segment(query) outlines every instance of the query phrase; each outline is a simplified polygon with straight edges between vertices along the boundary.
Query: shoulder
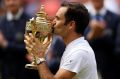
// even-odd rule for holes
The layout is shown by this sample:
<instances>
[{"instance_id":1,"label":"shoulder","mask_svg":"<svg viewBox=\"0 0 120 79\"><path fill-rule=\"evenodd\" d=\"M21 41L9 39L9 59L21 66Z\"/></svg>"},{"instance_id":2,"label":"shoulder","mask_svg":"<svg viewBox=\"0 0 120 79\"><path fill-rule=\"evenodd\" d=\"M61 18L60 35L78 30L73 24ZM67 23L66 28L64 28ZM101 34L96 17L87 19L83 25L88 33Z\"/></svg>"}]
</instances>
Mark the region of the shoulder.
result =
<instances>
[{"instance_id":1,"label":"shoulder","mask_svg":"<svg viewBox=\"0 0 120 79\"><path fill-rule=\"evenodd\" d=\"M6 16L4 15L3 15L1 16L0 17L0 26L2 22L3 24L6 20Z\"/></svg>"},{"instance_id":2,"label":"shoulder","mask_svg":"<svg viewBox=\"0 0 120 79\"><path fill-rule=\"evenodd\" d=\"M86 53L87 51L87 53L92 51L92 49L87 40L83 40L82 42L75 45L74 47L74 51L82 51Z\"/></svg>"},{"instance_id":3,"label":"shoulder","mask_svg":"<svg viewBox=\"0 0 120 79\"><path fill-rule=\"evenodd\" d=\"M113 17L111 18L119 19L119 15L116 14L108 10L107 11L106 16Z\"/></svg>"},{"instance_id":4,"label":"shoulder","mask_svg":"<svg viewBox=\"0 0 120 79\"><path fill-rule=\"evenodd\" d=\"M74 56L79 58L79 57L83 56L87 56L89 54L93 54L94 53L91 47L87 41L85 40L84 40L80 43L78 43L74 45L70 48L66 50L65 49L65 53L69 53L65 55L69 56Z\"/></svg>"},{"instance_id":5,"label":"shoulder","mask_svg":"<svg viewBox=\"0 0 120 79\"><path fill-rule=\"evenodd\" d=\"M24 12L23 13L21 17L23 19L27 20L31 18L29 15Z\"/></svg>"},{"instance_id":6,"label":"shoulder","mask_svg":"<svg viewBox=\"0 0 120 79\"><path fill-rule=\"evenodd\" d=\"M105 16L105 20L107 21L108 25L109 26L115 28L117 27L120 21L120 16L108 10L107 11L107 12Z\"/></svg>"},{"instance_id":7,"label":"shoulder","mask_svg":"<svg viewBox=\"0 0 120 79\"><path fill-rule=\"evenodd\" d=\"M5 15L1 15L3 16L0 16L0 21L3 21L4 20L6 16Z\"/></svg>"}]
</instances>

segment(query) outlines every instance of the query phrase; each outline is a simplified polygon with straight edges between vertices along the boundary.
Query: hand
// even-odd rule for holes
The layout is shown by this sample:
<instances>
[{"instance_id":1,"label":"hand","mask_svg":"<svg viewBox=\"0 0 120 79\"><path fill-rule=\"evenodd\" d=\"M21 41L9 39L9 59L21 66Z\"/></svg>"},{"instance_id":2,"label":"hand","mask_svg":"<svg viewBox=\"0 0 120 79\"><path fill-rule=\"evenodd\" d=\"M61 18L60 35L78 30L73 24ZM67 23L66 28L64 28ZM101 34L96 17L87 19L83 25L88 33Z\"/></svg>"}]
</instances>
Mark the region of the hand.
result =
<instances>
[{"instance_id":1,"label":"hand","mask_svg":"<svg viewBox=\"0 0 120 79\"><path fill-rule=\"evenodd\" d=\"M31 54L27 54L26 57L26 58L29 62L33 62L33 56Z\"/></svg>"},{"instance_id":2,"label":"hand","mask_svg":"<svg viewBox=\"0 0 120 79\"><path fill-rule=\"evenodd\" d=\"M97 32L99 32L97 31L101 32L105 29L106 25L107 24L103 21L92 20L92 22L91 20L89 27L90 25L91 29Z\"/></svg>"},{"instance_id":3,"label":"hand","mask_svg":"<svg viewBox=\"0 0 120 79\"><path fill-rule=\"evenodd\" d=\"M47 38L43 41L45 42L41 42L30 33L29 35L25 35L25 40L24 41L26 45L26 49L30 51L33 55L39 58L41 58L45 57L45 53L51 41L52 40L48 40Z\"/></svg>"},{"instance_id":4,"label":"hand","mask_svg":"<svg viewBox=\"0 0 120 79\"><path fill-rule=\"evenodd\" d=\"M8 46L8 42L5 38L2 32L0 30L0 45L2 48L6 48Z\"/></svg>"},{"instance_id":5,"label":"hand","mask_svg":"<svg viewBox=\"0 0 120 79\"><path fill-rule=\"evenodd\" d=\"M100 21L92 20L89 25L91 29L87 36L88 39L90 40L95 39L101 37L103 32L106 27L106 23L104 21Z\"/></svg>"}]
</instances>

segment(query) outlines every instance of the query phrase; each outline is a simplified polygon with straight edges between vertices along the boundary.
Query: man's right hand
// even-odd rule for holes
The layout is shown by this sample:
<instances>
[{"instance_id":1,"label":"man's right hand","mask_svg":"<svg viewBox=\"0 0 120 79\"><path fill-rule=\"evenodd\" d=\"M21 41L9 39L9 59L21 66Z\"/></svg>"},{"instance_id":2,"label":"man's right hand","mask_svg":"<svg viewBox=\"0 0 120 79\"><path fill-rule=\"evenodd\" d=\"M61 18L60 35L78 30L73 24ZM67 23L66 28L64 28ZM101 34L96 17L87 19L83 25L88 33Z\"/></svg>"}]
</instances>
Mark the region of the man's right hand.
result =
<instances>
[{"instance_id":1,"label":"man's right hand","mask_svg":"<svg viewBox=\"0 0 120 79\"><path fill-rule=\"evenodd\" d=\"M96 39L97 38L101 37L103 32L106 27L106 23L103 21L99 21L94 20L90 21L90 24L89 25L91 30L90 31L87 36L88 40Z\"/></svg>"},{"instance_id":2,"label":"man's right hand","mask_svg":"<svg viewBox=\"0 0 120 79\"><path fill-rule=\"evenodd\" d=\"M2 48L6 48L8 46L8 42L5 38L2 32L0 30L0 45Z\"/></svg>"}]
</instances>

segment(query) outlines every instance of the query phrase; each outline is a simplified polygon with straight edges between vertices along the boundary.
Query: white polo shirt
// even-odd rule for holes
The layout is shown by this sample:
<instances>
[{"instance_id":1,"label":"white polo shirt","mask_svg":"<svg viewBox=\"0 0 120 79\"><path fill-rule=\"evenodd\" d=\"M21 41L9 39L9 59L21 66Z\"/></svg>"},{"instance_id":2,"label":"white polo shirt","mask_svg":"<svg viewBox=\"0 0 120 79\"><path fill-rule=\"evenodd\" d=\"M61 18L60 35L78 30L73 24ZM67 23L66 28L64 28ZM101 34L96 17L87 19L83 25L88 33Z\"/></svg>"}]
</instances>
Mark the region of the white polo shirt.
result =
<instances>
[{"instance_id":1,"label":"white polo shirt","mask_svg":"<svg viewBox=\"0 0 120 79\"><path fill-rule=\"evenodd\" d=\"M68 44L65 50L61 59L60 68L73 72L77 73L76 74L74 78L72 79L98 79L97 73L96 62L93 50L92 49L88 43L84 38L85 37L81 37L77 39Z\"/></svg>"}]
</instances>

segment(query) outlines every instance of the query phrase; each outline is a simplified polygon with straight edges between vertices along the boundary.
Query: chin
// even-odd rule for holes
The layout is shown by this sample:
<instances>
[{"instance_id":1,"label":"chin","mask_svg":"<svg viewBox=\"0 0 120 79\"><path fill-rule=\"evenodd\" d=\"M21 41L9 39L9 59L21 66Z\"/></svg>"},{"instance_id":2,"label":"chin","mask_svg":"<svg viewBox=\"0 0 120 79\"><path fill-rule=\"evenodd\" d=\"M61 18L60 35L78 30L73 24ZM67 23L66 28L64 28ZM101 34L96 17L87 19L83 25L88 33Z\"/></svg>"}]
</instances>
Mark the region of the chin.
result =
<instances>
[{"instance_id":1,"label":"chin","mask_svg":"<svg viewBox=\"0 0 120 79\"><path fill-rule=\"evenodd\" d=\"M18 12L18 8L12 7L10 7L9 10L10 11L13 13L14 13Z\"/></svg>"},{"instance_id":2,"label":"chin","mask_svg":"<svg viewBox=\"0 0 120 79\"><path fill-rule=\"evenodd\" d=\"M58 33L54 32L55 35L60 35Z\"/></svg>"},{"instance_id":3,"label":"chin","mask_svg":"<svg viewBox=\"0 0 120 79\"><path fill-rule=\"evenodd\" d=\"M53 33L56 35L57 35L61 36L62 35L56 32Z\"/></svg>"}]
</instances>

